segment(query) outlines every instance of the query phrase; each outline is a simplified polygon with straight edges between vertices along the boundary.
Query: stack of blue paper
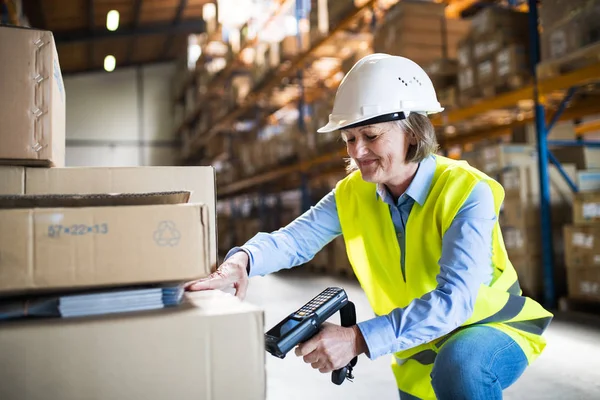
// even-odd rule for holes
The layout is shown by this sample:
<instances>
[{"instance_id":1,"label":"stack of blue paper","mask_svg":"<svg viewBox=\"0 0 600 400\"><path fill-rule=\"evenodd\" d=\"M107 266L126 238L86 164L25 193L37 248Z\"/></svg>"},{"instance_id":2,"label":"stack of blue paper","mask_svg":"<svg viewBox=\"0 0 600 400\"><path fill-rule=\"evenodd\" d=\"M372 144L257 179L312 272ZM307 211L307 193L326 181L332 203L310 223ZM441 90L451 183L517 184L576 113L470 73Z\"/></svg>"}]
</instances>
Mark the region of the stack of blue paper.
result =
<instances>
[{"instance_id":1,"label":"stack of blue paper","mask_svg":"<svg viewBox=\"0 0 600 400\"><path fill-rule=\"evenodd\" d=\"M128 289L118 289L88 293L47 296L43 297L0 300L0 320L15 319L31 317L61 317L66 318L119 313L157 309L179 305L182 299L184 290L182 286L170 286L168 287L152 287Z\"/></svg>"}]
</instances>

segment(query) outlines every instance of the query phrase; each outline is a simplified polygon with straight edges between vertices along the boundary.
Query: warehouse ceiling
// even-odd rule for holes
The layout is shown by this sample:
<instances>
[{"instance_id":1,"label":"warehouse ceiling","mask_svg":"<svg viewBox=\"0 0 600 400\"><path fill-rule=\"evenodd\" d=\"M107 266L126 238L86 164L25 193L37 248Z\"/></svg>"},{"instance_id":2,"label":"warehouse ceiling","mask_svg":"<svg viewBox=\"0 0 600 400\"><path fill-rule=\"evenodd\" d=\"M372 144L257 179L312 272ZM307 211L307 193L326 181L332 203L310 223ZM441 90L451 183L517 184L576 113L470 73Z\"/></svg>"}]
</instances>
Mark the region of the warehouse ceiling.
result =
<instances>
[{"instance_id":1,"label":"warehouse ceiling","mask_svg":"<svg viewBox=\"0 0 600 400\"><path fill-rule=\"evenodd\" d=\"M64 75L103 70L104 58L108 55L113 55L116 59L116 68L161 62L173 60L185 52L188 34L205 32L205 24L202 18L202 6L210 0L23 0L23 9L32 27L52 31L56 42L62 71ZM117 10L120 14L119 28L113 32L106 29L107 13L111 10Z\"/></svg>"}]
</instances>

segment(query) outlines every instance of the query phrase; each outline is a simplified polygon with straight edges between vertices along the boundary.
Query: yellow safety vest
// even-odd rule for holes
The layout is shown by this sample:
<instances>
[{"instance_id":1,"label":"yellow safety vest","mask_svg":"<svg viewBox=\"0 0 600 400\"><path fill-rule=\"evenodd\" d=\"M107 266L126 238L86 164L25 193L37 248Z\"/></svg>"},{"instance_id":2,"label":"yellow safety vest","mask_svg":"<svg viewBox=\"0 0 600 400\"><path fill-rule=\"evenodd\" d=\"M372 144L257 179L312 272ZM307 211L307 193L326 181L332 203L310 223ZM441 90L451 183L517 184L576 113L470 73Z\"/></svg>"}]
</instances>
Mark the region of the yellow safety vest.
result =
<instances>
[{"instance_id":1,"label":"yellow safety vest","mask_svg":"<svg viewBox=\"0 0 600 400\"><path fill-rule=\"evenodd\" d=\"M456 161L436 155L436 168L427 198L423 205L414 202L406 225L405 276L402 275L400 249L388 205L376 196L376 184L365 182L358 170L339 182L336 187L336 205L349 260L360 283L376 315L385 315L397 308L403 308L413 301L434 290L437 286L436 277L441 271L437 261L441 258L443 236L478 181L486 181L492 190L495 202L495 211L497 216L505 195L501 185L481 172L471 167L465 161ZM392 366L399 390L422 399L435 399L430 376L436 354L451 335L463 327L475 324L485 324L500 330L512 337L522 348L530 363L540 355L546 344L542 335L553 315L532 299L522 296L516 272L507 255L499 224L495 223L492 235L492 261L494 269L490 286L481 285L472 315L460 328L441 338L423 338L423 344L394 354Z\"/></svg>"}]
</instances>

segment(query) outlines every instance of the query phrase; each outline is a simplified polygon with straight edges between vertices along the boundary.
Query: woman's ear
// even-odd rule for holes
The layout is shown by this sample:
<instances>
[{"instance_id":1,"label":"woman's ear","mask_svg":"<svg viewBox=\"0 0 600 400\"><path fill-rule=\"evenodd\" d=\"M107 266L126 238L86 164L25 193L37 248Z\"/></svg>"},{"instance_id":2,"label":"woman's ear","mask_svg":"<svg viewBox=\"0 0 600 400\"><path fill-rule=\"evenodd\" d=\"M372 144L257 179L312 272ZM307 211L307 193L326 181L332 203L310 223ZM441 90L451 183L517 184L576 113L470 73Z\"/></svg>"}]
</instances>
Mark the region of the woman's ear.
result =
<instances>
[{"instance_id":1,"label":"woman's ear","mask_svg":"<svg viewBox=\"0 0 600 400\"><path fill-rule=\"evenodd\" d=\"M413 133L409 133L408 136L409 140L409 144L411 145L415 145L417 144L417 140L415 134Z\"/></svg>"}]
</instances>

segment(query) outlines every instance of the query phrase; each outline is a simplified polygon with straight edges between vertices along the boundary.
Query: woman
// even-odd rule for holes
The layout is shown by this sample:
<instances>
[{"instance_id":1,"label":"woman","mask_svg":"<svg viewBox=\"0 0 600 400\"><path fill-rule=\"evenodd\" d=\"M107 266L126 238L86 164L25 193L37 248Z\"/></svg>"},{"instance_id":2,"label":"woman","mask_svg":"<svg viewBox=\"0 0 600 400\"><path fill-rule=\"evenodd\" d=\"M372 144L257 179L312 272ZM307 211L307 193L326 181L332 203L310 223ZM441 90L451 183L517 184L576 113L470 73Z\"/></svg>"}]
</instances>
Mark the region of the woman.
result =
<instances>
[{"instance_id":1,"label":"woman","mask_svg":"<svg viewBox=\"0 0 600 400\"><path fill-rule=\"evenodd\" d=\"M434 155L437 146L434 128L426 115L442 111L430 79L418 65L405 58L381 54L364 57L348 72L338 89L329 123L317 132L340 130L350 158L350 174L314 207L289 225L271 234L259 233L242 247L232 249L215 274L189 285L190 290L216 289L234 285L238 296L245 297L249 276L265 274L304 263L335 237L342 233L353 269L377 316L350 328L327 324L319 334L296 349L296 353L323 374L346 365L354 356L364 353L371 359L393 353L393 368L401 399L502 399L502 390L515 382L529 364L539 356L545 346L542 334L553 316L532 299L522 296L516 273L507 256L498 222L504 191L497 182L465 163Z\"/></svg>"}]
</instances>

